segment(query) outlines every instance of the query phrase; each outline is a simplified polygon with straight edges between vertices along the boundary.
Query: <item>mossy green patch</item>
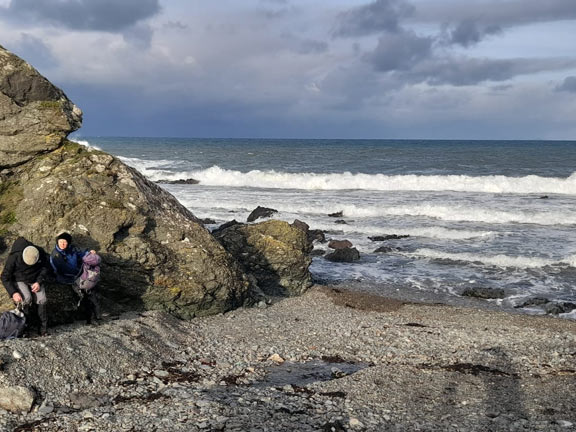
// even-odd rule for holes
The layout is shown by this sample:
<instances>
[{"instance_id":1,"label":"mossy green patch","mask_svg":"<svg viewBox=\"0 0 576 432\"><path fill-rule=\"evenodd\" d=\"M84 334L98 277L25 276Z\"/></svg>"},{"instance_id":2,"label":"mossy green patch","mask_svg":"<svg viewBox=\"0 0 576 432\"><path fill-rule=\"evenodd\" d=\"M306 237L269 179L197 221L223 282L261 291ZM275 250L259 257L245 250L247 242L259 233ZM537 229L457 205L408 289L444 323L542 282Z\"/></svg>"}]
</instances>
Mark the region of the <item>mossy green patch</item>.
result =
<instances>
[{"instance_id":1,"label":"mossy green patch","mask_svg":"<svg viewBox=\"0 0 576 432\"><path fill-rule=\"evenodd\" d=\"M41 101L39 105L40 109L57 109L61 108L61 102L59 101Z\"/></svg>"},{"instance_id":2,"label":"mossy green patch","mask_svg":"<svg viewBox=\"0 0 576 432\"><path fill-rule=\"evenodd\" d=\"M10 226L17 221L15 210L17 205L21 200L23 195L20 187L16 183L10 182L0 183L0 235L5 236L8 231Z\"/></svg>"}]
</instances>

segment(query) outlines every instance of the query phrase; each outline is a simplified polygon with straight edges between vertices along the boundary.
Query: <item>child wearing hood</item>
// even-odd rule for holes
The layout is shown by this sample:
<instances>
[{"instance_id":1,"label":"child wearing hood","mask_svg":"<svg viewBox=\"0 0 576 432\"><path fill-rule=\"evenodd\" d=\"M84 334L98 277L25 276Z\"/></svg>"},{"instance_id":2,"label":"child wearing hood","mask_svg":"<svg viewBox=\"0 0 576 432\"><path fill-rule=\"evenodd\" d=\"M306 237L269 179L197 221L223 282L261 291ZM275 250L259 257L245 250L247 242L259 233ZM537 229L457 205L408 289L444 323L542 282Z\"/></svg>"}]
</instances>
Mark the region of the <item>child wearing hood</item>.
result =
<instances>
[{"instance_id":1,"label":"child wearing hood","mask_svg":"<svg viewBox=\"0 0 576 432\"><path fill-rule=\"evenodd\" d=\"M100 306L96 294L95 285L88 288L82 283L83 267L85 263L91 266L97 266L99 271L100 257L97 255L95 250L81 250L72 244L72 235L64 231L56 237L56 244L50 256L50 262L58 283L72 285L73 289L80 297L79 305L85 310L87 323L90 324L93 318L97 320L101 320Z\"/></svg>"}]
</instances>

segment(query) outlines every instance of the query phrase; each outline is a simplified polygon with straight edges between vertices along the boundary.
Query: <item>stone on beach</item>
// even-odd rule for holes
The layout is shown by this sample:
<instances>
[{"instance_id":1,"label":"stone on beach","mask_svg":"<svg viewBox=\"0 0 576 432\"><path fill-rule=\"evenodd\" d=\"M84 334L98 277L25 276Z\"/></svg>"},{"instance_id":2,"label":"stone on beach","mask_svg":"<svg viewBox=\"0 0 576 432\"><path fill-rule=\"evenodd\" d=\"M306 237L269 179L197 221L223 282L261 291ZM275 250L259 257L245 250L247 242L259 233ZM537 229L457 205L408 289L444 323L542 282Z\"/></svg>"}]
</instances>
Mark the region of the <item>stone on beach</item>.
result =
<instances>
[{"instance_id":1,"label":"stone on beach","mask_svg":"<svg viewBox=\"0 0 576 432\"><path fill-rule=\"evenodd\" d=\"M36 396L34 392L26 387L18 386L11 386L9 387L0 387L0 408L16 413L23 412L29 412L33 405Z\"/></svg>"}]
</instances>

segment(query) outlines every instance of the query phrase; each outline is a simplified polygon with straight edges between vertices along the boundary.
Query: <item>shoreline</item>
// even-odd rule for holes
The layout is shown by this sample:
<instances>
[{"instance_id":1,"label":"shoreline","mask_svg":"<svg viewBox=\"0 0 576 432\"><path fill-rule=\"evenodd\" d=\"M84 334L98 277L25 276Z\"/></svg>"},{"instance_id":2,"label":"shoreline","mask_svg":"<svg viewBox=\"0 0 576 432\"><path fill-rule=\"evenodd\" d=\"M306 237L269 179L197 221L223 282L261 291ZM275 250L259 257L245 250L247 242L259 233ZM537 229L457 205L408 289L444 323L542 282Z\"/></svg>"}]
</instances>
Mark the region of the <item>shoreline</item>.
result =
<instances>
[{"instance_id":1,"label":"shoreline","mask_svg":"<svg viewBox=\"0 0 576 432\"><path fill-rule=\"evenodd\" d=\"M472 297L468 297L444 293L440 294L433 292L406 289L405 287L399 288L380 283L368 283L357 281L339 281L334 282L319 283L318 285L329 287L336 289L344 289L362 295L368 295L377 297L381 297L400 302L428 305L443 305L461 308L479 309L489 311L501 312L514 315L547 316L554 318L576 321L576 309L569 313L561 314L548 314L541 308L515 307L508 298L491 300Z\"/></svg>"},{"instance_id":2,"label":"shoreline","mask_svg":"<svg viewBox=\"0 0 576 432\"><path fill-rule=\"evenodd\" d=\"M181 321L159 311L123 314L98 326L69 325L60 327L48 338L8 341L0 343L4 363L0 386L17 385L35 388L39 395L31 414L11 414L0 411L0 425L6 429L34 423L41 431L75 431L79 430L234 431L258 430L299 431L432 431L436 430L481 431L538 430L557 431L573 430L576 420L576 322L569 320L449 306L411 303L345 291L335 292L332 287L315 286L301 296L281 299L268 306L238 309L224 314ZM319 364L327 371L330 379L300 385L302 368ZM281 370L294 383L266 384L267 374ZM352 374L345 371L348 365L364 365ZM11 356L15 349L23 355L18 361Z\"/></svg>"}]
</instances>

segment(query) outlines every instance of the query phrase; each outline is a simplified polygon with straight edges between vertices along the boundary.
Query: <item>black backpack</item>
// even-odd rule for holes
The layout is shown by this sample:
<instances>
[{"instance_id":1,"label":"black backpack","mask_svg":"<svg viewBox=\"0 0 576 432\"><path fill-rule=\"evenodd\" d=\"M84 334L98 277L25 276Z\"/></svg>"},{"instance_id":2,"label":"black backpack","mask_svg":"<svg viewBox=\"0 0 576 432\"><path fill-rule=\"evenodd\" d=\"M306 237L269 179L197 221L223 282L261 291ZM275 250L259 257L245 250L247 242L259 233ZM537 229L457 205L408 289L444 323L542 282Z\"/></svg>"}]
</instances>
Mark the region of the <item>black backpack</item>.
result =
<instances>
[{"instance_id":1,"label":"black backpack","mask_svg":"<svg viewBox=\"0 0 576 432\"><path fill-rule=\"evenodd\" d=\"M4 311L0 316L0 340L5 339L11 339L20 337L24 332L26 322L26 318L24 316L20 311L16 310Z\"/></svg>"}]
</instances>

